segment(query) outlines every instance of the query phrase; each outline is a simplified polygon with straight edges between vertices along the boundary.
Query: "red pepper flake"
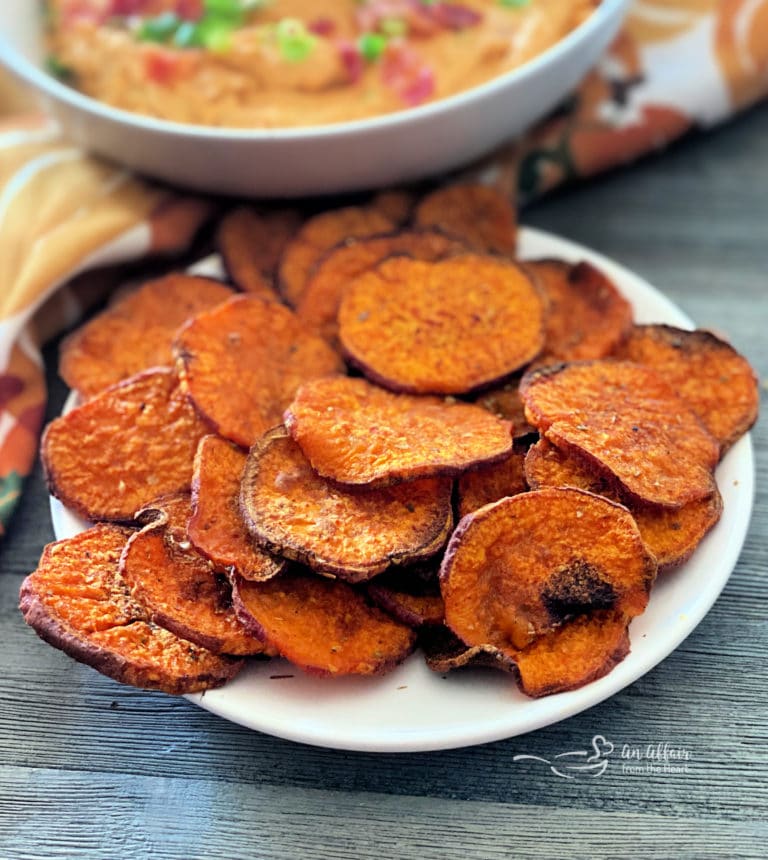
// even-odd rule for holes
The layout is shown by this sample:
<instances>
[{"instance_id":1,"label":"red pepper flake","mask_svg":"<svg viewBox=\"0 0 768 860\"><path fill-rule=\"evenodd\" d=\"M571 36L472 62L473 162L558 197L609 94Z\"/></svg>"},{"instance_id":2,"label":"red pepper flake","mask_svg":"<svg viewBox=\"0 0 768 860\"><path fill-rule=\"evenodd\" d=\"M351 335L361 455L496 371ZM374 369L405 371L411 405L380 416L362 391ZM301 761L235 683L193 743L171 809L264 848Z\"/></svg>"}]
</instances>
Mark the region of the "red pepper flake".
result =
<instances>
[{"instance_id":1,"label":"red pepper flake","mask_svg":"<svg viewBox=\"0 0 768 860\"><path fill-rule=\"evenodd\" d=\"M365 61L359 49L354 43L345 40L338 43L338 52L341 60L345 68L350 82L355 83L362 77L365 67Z\"/></svg>"},{"instance_id":2,"label":"red pepper flake","mask_svg":"<svg viewBox=\"0 0 768 860\"><path fill-rule=\"evenodd\" d=\"M165 86L170 85L176 79L180 64L178 55L170 51L157 48L153 48L146 51L144 58L145 72L148 78L155 83Z\"/></svg>"},{"instance_id":3,"label":"red pepper flake","mask_svg":"<svg viewBox=\"0 0 768 860\"><path fill-rule=\"evenodd\" d=\"M333 35L336 30L336 24L334 20L326 17L321 17L309 22L307 26L308 31L316 35L323 37L328 37Z\"/></svg>"}]
</instances>

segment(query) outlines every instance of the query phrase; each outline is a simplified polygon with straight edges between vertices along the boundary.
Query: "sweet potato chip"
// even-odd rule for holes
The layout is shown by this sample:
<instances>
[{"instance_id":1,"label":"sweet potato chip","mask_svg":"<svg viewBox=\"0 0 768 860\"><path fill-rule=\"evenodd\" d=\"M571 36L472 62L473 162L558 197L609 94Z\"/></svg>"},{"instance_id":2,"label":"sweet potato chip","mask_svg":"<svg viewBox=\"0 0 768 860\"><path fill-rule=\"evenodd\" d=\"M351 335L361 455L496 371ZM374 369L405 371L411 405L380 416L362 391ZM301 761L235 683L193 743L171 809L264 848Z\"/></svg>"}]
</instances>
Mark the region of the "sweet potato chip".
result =
<instances>
[{"instance_id":1,"label":"sweet potato chip","mask_svg":"<svg viewBox=\"0 0 768 860\"><path fill-rule=\"evenodd\" d=\"M514 439L519 440L537 433L537 429L528 423L525 416L525 409L519 389L519 385L521 377L515 376L503 385L495 388L488 389L474 399L475 404L486 409L499 417L512 423Z\"/></svg>"},{"instance_id":2,"label":"sweet potato chip","mask_svg":"<svg viewBox=\"0 0 768 860\"><path fill-rule=\"evenodd\" d=\"M286 426L316 471L332 480L351 485L384 486L401 481L440 475L455 475L472 466L504 459L512 451L511 426L476 406L434 398L392 394L361 379L337 377L315 380L302 386L286 413Z\"/></svg>"},{"instance_id":3,"label":"sweet potato chip","mask_svg":"<svg viewBox=\"0 0 768 860\"><path fill-rule=\"evenodd\" d=\"M145 611L132 597L119 572L119 558L132 531L114 525L99 524L73 538L50 544L44 550L37 569L25 579L20 592L20 608L26 621L46 642L119 682L174 694L188 693L218 687L236 675L242 662L217 656L151 623Z\"/></svg>"},{"instance_id":4,"label":"sweet potato chip","mask_svg":"<svg viewBox=\"0 0 768 860\"><path fill-rule=\"evenodd\" d=\"M523 266L533 277L547 298L546 338L543 355L552 360L571 360L603 358L611 354L627 335L633 323L633 308L606 275L586 261L573 265L557 260L526 261Z\"/></svg>"},{"instance_id":5,"label":"sweet potato chip","mask_svg":"<svg viewBox=\"0 0 768 860\"><path fill-rule=\"evenodd\" d=\"M457 482L458 511L461 518L487 504L507 497L516 495L527 490L523 467L525 456L525 446L515 443L515 451L505 460L462 473Z\"/></svg>"},{"instance_id":6,"label":"sweet potato chip","mask_svg":"<svg viewBox=\"0 0 768 860\"><path fill-rule=\"evenodd\" d=\"M632 618L644 611L656 570L656 561L646 548L632 516L626 509L605 499L576 489L544 489L514 496L485 507L462 519L451 538L440 572L447 626L468 645L491 645L511 659L538 636L550 632L574 616L608 608Z\"/></svg>"},{"instance_id":7,"label":"sweet potato chip","mask_svg":"<svg viewBox=\"0 0 768 860\"><path fill-rule=\"evenodd\" d=\"M215 280L178 273L152 280L119 300L76 330L63 341L61 348L59 372L68 385L87 398L112 385L146 369L161 366L173 366L171 346L175 333L184 322L201 311L214 307L234 295L230 288Z\"/></svg>"},{"instance_id":8,"label":"sweet potato chip","mask_svg":"<svg viewBox=\"0 0 768 860\"><path fill-rule=\"evenodd\" d=\"M407 657L414 645L415 633L406 626L398 623L376 607L370 605L361 594L345 583L296 570L264 583L255 583L236 578L233 595L238 617L251 632L276 648L281 655L305 671L315 675L366 675L383 674Z\"/></svg>"},{"instance_id":9,"label":"sweet potato chip","mask_svg":"<svg viewBox=\"0 0 768 860\"><path fill-rule=\"evenodd\" d=\"M529 646L517 653L514 659L518 672L520 688L526 695L536 698L579 688L606 675L627 656L630 650L628 630L628 619L619 612L606 611L578 617L566 623L558 629L534 640Z\"/></svg>"},{"instance_id":10,"label":"sweet potato chip","mask_svg":"<svg viewBox=\"0 0 768 860\"><path fill-rule=\"evenodd\" d=\"M349 284L363 273L373 268L389 256L402 255L422 260L434 261L467 251L467 247L458 240L435 231L421 230L387 234L358 239L336 246L319 260L297 307L297 315L306 325L321 334L335 345L338 337L337 318L342 298Z\"/></svg>"},{"instance_id":11,"label":"sweet potato chip","mask_svg":"<svg viewBox=\"0 0 768 860\"><path fill-rule=\"evenodd\" d=\"M642 502L677 507L712 495L715 488L712 470L718 459L719 447L694 414L655 371L630 362L598 360L549 367L527 374L520 386L528 418L560 449L575 450L615 475L630 497Z\"/></svg>"},{"instance_id":12,"label":"sweet potato chip","mask_svg":"<svg viewBox=\"0 0 768 860\"><path fill-rule=\"evenodd\" d=\"M175 343L180 375L195 406L217 433L247 448L267 430L281 422L282 414L303 381L343 371L344 366L339 357L322 338L309 332L288 308L251 296L238 296L211 311L198 315L179 332Z\"/></svg>"},{"instance_id":13,"label":"sweet potato chip","mask_svg":"<svg viewBox=\"0 0 768 860\"><path fill-rule=\"evenodd\" d=\"M230 211L221 221L217 234L216 243L229 277L244 292L255 294L269 300L278 301L279 297L275 286L278 263L287 244L299 229L303 219L298 211L289 209L260 212L253 207L243 206Z\"/></svg>"},{"instance_id":14,"label":"sweet potato chip","mask_svg":"<svg viewBox=\"0 0 768 860\"><path fill-rule=\"evenodd\" d=\"M399 621L413 628L417 628L427 625L442 625L444 617L444 608L437 575L438 567L435 562L411 565L404 568L393 568L377 577L368 584L368 593L375 603Z\"/></svg>"},{"instance_id":15,"label":"sweet potato chip","mask_svg":"<svg viewBox=\"0 0 768 860\"><path fill-rule=\"evenodd\" d=\"M343 296L338 316L340 340L346 355L371 379L394 390L415 393L460 394L503 379L530 362L540 351L544 342L544 304L528 276L517 264L488 256L469 254L431 263L400 257L387 260L349 285Z\"/></svg>"},{"instance_id":16,"label":"sweet potato chip","mask_svg":"<svg viewBox=\"0 0 768 860\"><path fill-rule=\"evenodd\" d=\"M756 420L759 406L758 380L748 361L729 344L706 330L687 331L664 325L644 325L635 327L619 352L620 357L652 368L662 375L720 444L723 453L749 430Z\"/></svg>"},{"instance_id":17,"label":"sweet potato chip","mask_svg":"<svg viewBox=\"0 0 768 860\"><path fill-rule=\"evenodd\" d=\"M644 541L656 558L660 570L666 570L680 565L690 557L703 538L718 521L722 511L722 498L716 488L711 497L689 503L679 508L667 508L654 505L645 505L623 498L620 486L613 476L590 466L575 453L562 452L543 438L530 448L525 458L525 477L531 489L571 486L588 491L625 505L634 517Z\"/></svg>"},{"instance_id":18,"label":"sweet potato chip","mask_svg":"<svg viewBox=\"0 0 768 860\"><path fill-rule=\"evenodd\" d=\"M496 648L490 645L481 645L469 646L464 643L445 625L435 625L420 629L418 643L424 653L426 664L430 670L442 674L458 669L469 667L480 667L498 669L509 672L514 672L516 668L513 662Z\"/></svg>"},{"instance_id":19,"label":"sweet potato chip","mask_svg":"<svg viewBox=\"0 0 768 860\"><path fill-rule=\"evenodd\" d=\"M279 284L282 295L291 306L296 307L299 303L314 268L322 256L333 247L349 239L392 231L396 225L377 208L351 206L321 213L307 220L285 248L279 267Z\"/></svg>"},{"instance_id":20,"label":"sweet potato chip","mask_svg":"<svg viewBox=\"0 0 768 860\"><path fill-rule=\"evenodd\" d=\"M191 484L194 455L199 440L206 432L205 426L180 390L175 376L170 370L158 369L142 373L105 391L51 423L43 435L41 456L50 492L72 510L89 520L129 521L139 509L160 495L188 490Z\"/></svg>"},{"instance_id":21,"label":"sweet potato chip","mask_svg":"<svg viewBox=\"0 0 768 860\"><path fill-rule=\"evenodd\" d=\"M410 220L416 201L415 194L401 189L388 189L377 193L370 202L370 206L378 211L391 221L394 225L401 226Z\"/></svg>"},{"instance_id":22,"label":"sweet potato chip","mask_svg":"<svg viewBox=\"0 0 768 860\"><path fill-rule=\"evenodd\" d=\"M318 475L283 427L267 433L250 451L242 482L241 507L248 529L259 544L272 552L303 563L319 572L334 574L350 582L367 580L394 564L403 564L434 555L445 543L453 525L451 503L452 481L446 478L426 479L374 490L345 488Z\"/></svg>"},{"instance_id":23,"label":"sweet potato chip","mask_svg":"<svg viewBox=\"0 0 768 860\"><path fill-rule=\"evenodd\" d=\"M278 575L285 566L285 561L274 557L255 544L245 526L240 511L240 484L247 456L231 442L210 434L200 441L195 458L192 488L192 514L187 526L188 537L199 553L208 558L217 569L230 573L235 571L246 580L264 581Z\"/></svg>"},{"instance_id":24,"label":"sweet potato chip","mask_svg":"<svg viewBox=\"0 0 768 860\"><path fill-rule=\"evenodd\" d=\"M516 213L510 201L496 189L482 185L454 185L436 190L424 198L416 209L415 223L420 226L437 228L447 233L458 237L478 251L513 256L516 249L517 232Z\"/></svg>"},{"instance_id":25,"label":"sweet potato chip","mask_svg":"<svg viewBox=\"0 0 768 860\"><path fill-rule=\"evenodd\" d=\"M141 519L150 521L142 530L132 535L124 548L120 562L120 570L135 599L144 606L152 622L187 640L216 653L247 655L263 653L264 648L261 642L249 634L237 619L231 603L231 587L225 576L215 573L210 562L198 554L190 544L186 527L192 509L189 495L180 495L160 500L141 512Z\"/></svg>"}]
</instances>

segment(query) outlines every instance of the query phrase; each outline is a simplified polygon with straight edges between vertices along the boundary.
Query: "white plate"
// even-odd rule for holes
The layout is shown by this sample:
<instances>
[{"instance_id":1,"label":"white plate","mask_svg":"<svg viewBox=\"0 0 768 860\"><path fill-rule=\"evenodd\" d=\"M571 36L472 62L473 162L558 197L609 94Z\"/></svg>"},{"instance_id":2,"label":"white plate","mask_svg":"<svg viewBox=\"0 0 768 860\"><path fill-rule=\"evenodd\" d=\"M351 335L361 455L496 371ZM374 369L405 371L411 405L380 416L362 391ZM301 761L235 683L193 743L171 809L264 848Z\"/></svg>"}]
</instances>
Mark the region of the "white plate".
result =
<instances>
[{"instance_id":1,"label":"white plate","mask_svg":"<svg viewBox=\"0 0 768 860\"><path fill-rule=\"evenodd\" d=\"M672 652L702 620L722 590L737 561L748 527L753 502L754 470L751 441L748 435L736 444L718 467L717 478L724 502L723 518L703 542L692 559L678 570L661 576L654 588L647 611L630 625L632 652L609 675L578 690L533 701L520 694L508 676L486 670L473 670L446 676L431 673L417 653L392 673L380 678L317 679L305 675L283 660L255 663L223 689L188 696L189 700L212 712L244 726L287 739L332 748L384 752L426 751L478 744L518 735L558 722L603 701L642 676ZM638 322L663 322L690 329L691 321L672 303L643 280L612 261L581 246L528 227L520 233L520 253L523 258L558 257L573 261L585 259L604 269L633 304ZM51 506L55 534L61 539L79 532L85 525L52 499Z\"/></svg>"}]
</instances>

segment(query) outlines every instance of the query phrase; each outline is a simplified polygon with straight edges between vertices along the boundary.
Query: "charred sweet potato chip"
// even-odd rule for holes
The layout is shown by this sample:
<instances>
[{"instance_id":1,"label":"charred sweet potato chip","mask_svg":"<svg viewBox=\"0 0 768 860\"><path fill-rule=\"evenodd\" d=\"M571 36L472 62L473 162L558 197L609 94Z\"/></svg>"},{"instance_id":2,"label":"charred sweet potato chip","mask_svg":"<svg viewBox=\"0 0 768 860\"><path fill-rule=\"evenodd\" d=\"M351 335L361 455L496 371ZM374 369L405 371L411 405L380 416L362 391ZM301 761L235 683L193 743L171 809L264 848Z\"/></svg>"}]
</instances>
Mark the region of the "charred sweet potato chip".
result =
<instances>
[{"instance_id":1,"label":"charred sweet potato chip","mask_svg":"<svg viewBox=\"0 0 768 860\"><path fill-rule=\"evenodd\" d=\"M120 555L131 533L128 529L108 524L99 524L73 538L50 544L45 548L38 567L21 585L20 607L25 620L46 642L119 682L174 694L194 692L220 686L237 674L242 661L217 656L151 623L143 607L133 599L119 571Z\"/></svg>"},{"instance_id":2,"label":"charred sweet potato chip","mask_svg":"<svg viewBox=\"0 0 768 860\"><path fill-rule=\"evenodd\" d=\"M478 251L512 256L516 249L517 232L516 213L510 201L496 189L482 185L454 185L439 189L426 196L417 207L415 215L415 224L425 227L434 227L459 238Z\"/></svg>"},{"instance_id":3,"label":"charred sweet potato chip","mask_svg":"<svg viewBox=\"0 0 768 860\"><path fill-rule=\"evenodd\" d=\"M476 405L481 406L499 417L512 423L514 439L518 440L537 433L537 429L528 423L525 416L525 409L519 389L521 376L515 376L501 386L486 390L474 399Z\"/></svg>"},{"instance_id":4,"label":"charred sweet potato chip","mask_svg":"<svg viewBox=\"0 0 768 860\"><path fill-rule=\"evenodd\" d=\"M433 562L389 569L368 584L368 593L375 603L399 621L413 628L417 628L427 625L442 625L444 614L444 608L437 575L438 565Z\"/></svg>"},{"instance_id":5,"label":"charred sweet potato chip","mask_svg":"<svg viewBox=\"0 0 768 860\"><path fill-rule=\"evenodd\" d=\"M528 696L536 698L579 688L606 675L627 656L630 650L628 630L628 619L619 612L604 611L575 618L553 632L539 637L524 649L518 652L514 659L516 666L521 690Z\"/></svg>"},{"instance_id":6,"label":"charred sweet potato chip","mask_svg":"<svg viewBox=\"0 0 768 860\"><path fill-rule=\"evenodd\" d=\"M267 433L250 451L242 482L241 509L249 531L258 543L272 552L303 563L319 572L330 573L352 582L366 580L395 564L401 564L432 556L444 545L452 528L451 479L431 478L379 489L345 488L322 477L315 472L297 444L281 427Z\"/></svg>"},{"instance_id":7,"label":"charred sweet potato chip","mask_svg":"<svg viewBox=\"0 0 768 860\"><path fill-rule=\"evenodd\" d=\"M523 266L533 277L547 298L546 337L543 355L552 360L573 360L602 358L611 354L627 335L633 323L633 311L631 306L605 274L589 263L583 262L573 265L557 260L526 261Z\"/></svg>"},{"instance_id":8,"label":"charred sweet potato chip","mask_svg":"<svg viewBox=\"0 0 768 860\"><path fill-rule=\"evenodd\" d=\"M550 632L574 616L609 609L633 618L645 609L657 564L646 548L632 516L626 509L605 499L576 489L544 489L514 496L485 507L462 519L451 538L441 567L440 576L447 626L468 645L491 645L511 659L538 636Z\"/></svg>"},{"instance_id":9,"label":"charred sweet potato chip","mask_svg":"<svg viewBox=\"0 0 768 860\"><path fill-rule=\"evenodd\" d=\"M255 294L269 300L279 300L275 284L278 264L286 245L299 229L303 219L298 211L289 209L260 212L252 207L242 206L231 211L222 219L217 234L216 243L229 277L244 292Z\"/></svg>"},{"instance_id":10,"label":"charred sweet potato chip","mask_svg":"<svg viewBox=\"0 0 768 860\"><path fill-rule=\"evenodd\" d=\"M72 510L89 520L129 521L139 509L158 496L188 490L191 484L194 455L199 440L206 432L205 426L180 390L175 376L170 370L158 369L142 373L105 391L51 423L43 435L41 456L50 492Z\"/></svg>"},{"instance_id":11,"label":"charred sweet potato chip","mask_svg":"<svg viewBox=\"0 0 768 860\"><path fill-rule=\"evenodd\" d=\"M410 220L416 201L416 197L413 193L400 189L388 189L379 192L371 199L370 206L378 211L396 225L401 226Z\"/></svg>"},{"instance_id":12,"label":"charred sweet potato chip","mask_svg":"<svg viewBox=\"0 0 768 860\"><path fill-rule=\"evenodd\" d=\"M288 308L253 296L237 296L211 311L198 315L179 332L174 345L181 377L195 406L217 433L247 448L267 430L280 423L282 415L300 385L306 380L344 371L344 366L339 357L322 338L309 332Z\"/></svg>"},{"instance_id":13,"label":"charred sweet potato chip","mask_svg":"<svg viewBox=\"0 0 768 860\"><path fill-rule=\"evenodd\" d=\"M171 345L177 329L188 319L201 311L214 307L234 295L230 288L215 280L178 273L152 280L119 300L76 330L64 340L61 347L59 372L68 385L86 398L145 369L173 364Z\"/></svg>"},{"instance_id":14,"label":"charred sweet potato chip","mask_svg":"<svg viewBox=\"0 0 768 860\"><path fill-rule=\"evenodd\" d=\"M715 488L712 470L718 459L719 447L694 414L656 371L630 362L609 360L597 360L549 367L527 374L520 386L529 421L537 426L549 440L563 450L573 450L612 473L620 482L630 497L642 502L677 507L712 495Z\"/></svg>"},{"instance_id":15,"label":"charred sweet potato chip","mask_svg":"<svg viewBox=\"0 0 768 860\"><path fill-rule=\"evenodd\" d=\"M482 645L468 646L443 624L421 628L419 632L418 643L423 651L428 668L437 673L445 674L453 670L469 667L481 667L498 669L509 672L515 672L515 665L507 656L491 645Z\"/></svg>"},{"instance_id":16,"label":"charred sweet potato chip","mask_svg":"<svg viewBox=\"0 0 768 860\"><path fill-rule=\"evenodd\" d=\"M338 330L337 318L342 298L349 284L363 273L373 268L390 256L403 255L416 259L433 261L466 251L467 247L458 240L432 230L421 230L387 234L358 239L338 245L320 259L308 282L296 311L300 319L309 327L321 334L333 344L337 342Z\"/></svg>"},{"instance_id":17,"label":"charred sweet potato chip","mask_svg":"<svg viewBox=\"0 0 768 860\"><path fill-rule=\"evenodd\" d=\"M336 377L315 380L302 386L286 413L286 426L316 471L332 480L351 485L384 486L401 481L440 475L455 475L472 466L504 459L512 451L511 426L476 406L433 398L390 393L361 379Z\"/></svg>"},{"instance_id":18,"label":"charred sweet potato chip","mask_svg":"<svg viewBox=\"0 0 768 860\"><path fill-rule=\"evenodd\" d=\"M662 376L700 419L706 428L719 443L723 453L749 430L757 418L759 403L758 380L748 361L729 344L706 330L687 331L664 325L643 325L634 327L627 341L619 350L619 357L653 368Z\"/></svg>"},{"instance_id":19,"label":"charred sweet potato chip","mask_svg":"<svg viewBox=\"0 0 768 860\"><path fill-rule=\"evenodd\" d=\"M527 490L523 467L525 459L525 446L515 443L515 450L506 460L473 469L460 475L457 482L458 514L461 518L487 504L509 496L517 495Z\"/></svg>"},{"instance_id":20,"label":"charred sweet potato chip","mask_svg":"<svg viewBox=\"0 0 768 860\"><path fill-rule=\"evenodd\" d=\"M284 657L307 672L316 675L367 675L382 674L403 660L413 650L415 635L412 630L392 619L381 610L369 604L360 593L344 582L320 577L300 570L295 570L268 582L255 583L236 578L233 590L234 602L239 618L252 633L271 645Z\"/></svg>"},{"instance_id":21,"label":"charred sweet potato chip","mask_svg":"<svg viewBox=\"0 0 768 860\"><path fill-rule=\"evenodd\" d=\"M516 264L493 257L469 254L431 263L402 257L388 259L350 284L343 296L339 312L339 337L345 354L370 378L390 389L415 393L460 394L503 379L525 365L538 355L544 343L544 306L540 296L527 274Z\"/></svg>"},{"instance_id":22,"label":"charred sweet potato chip","mask_svg":"<svg viewBox=\"0 0 768 860\"><path fill-rule=\"evenodd\" d=\"M150 521L127 541L120 560L120 570L135 599L144 606L152 622L187 640L216 653L247 655L263 653L264 648L261 642L249 634L237 619L231 603L231 587L225 576L215 573L210 562L198 554L191 545L187 535L187 523L192 510L188 494L162 499L140 513L141 519Z\"/></svg>"},{"instance_id":23,"label":"charred sweet potato chip","mask_svg":"<svg viewBox=\"0 0 768 860\"><path fill-rule=\"evenodd\" d=\"M200 441L195 458L192 488L192 513L187 526L188 537L197 550L211 561L217 569L238 574L247 580L264 581L278 575L285 566L284 560L276 558L260 548L252 539L245 526L240 511L240 486L247 455L227 440L210 434Z\"/></svg>"},{"instance_id":24,"label":"charred sweet potato chip","mask_svg":"<svg viewBox=\"0 0 768 860\"><path fill-rule=\"evenodd\" d=\"M334 246L349 239L392 231L396 225L377 208L351 206L321 213L307 220L285 247L279 267L279 284L282 295L291 306L296 307L300 301L310 276L321 257Z\"/></svg>"},{"instance_id":25,"label":"charred sweet potato chip","mask_svg":"<svg viewBox=\"0 0 768 860\"><path fill-rule=\"evenodd\" d=\"M643 505L623 497L620 486L613 476L590 466L576 454L561 451L543 438L528 450L525 460L525 477L531 489L568 486L586 490L626 506L634 517L644 541L656 558L660 571L679 566L690 557L703 538L718 521L722 511L722 499L716 487L711 497L692 502L675 509L652 505Z\"/></svg>"}]
</instances>

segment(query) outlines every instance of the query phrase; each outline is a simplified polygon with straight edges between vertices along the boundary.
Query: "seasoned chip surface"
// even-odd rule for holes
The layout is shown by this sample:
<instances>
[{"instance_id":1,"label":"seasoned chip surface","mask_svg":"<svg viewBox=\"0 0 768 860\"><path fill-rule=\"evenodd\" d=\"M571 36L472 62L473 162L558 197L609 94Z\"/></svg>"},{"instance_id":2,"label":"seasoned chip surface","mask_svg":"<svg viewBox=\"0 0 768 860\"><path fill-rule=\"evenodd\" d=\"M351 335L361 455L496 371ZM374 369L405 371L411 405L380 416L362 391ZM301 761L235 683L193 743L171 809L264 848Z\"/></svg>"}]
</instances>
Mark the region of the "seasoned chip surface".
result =
<instances>
[{"instance_id":1,"label":"seasoned chip surface","mask_svg":"<svg viewBox=\"0 0 768 860\"><path fill-rule=\"evenodd\" d=\"M403 255L416 259L431 261L442 259L451 255L466 252L467 246L460 241L433 230L416 230L369 237L364 237L344 243L332 249L318 261L316 269L310 278L297 308L297 314L307 325L335 344L338 336L337 318L342 298L350 284L363 273L373 268L390 256Z\"/></svg>"},{"instance_id":2,"label":"seasoned chip surface","mask_svg":"<svg viewBox=\"0 0 768 860\"><path fill-rule=\"evenodd\" d=\"M175 333L184 322L203 310L214 307L232 296L232 290L223 284L211 279L175 273L146 283L135 291L123 297L76 330L62 342L59 371L66 383L87 398L110 386L149 368L173 365L171 346Z\"/></svg>"},{"instance_id":3,"label":"seasoned chip surface","mask_svg":"<svg viewBox=\"0 0 768 860\"><path fill-rule=\"evenodd\" d=\"M472 469L459 476L457 483L458 513L460 518L492 502L527 491L523 466L525 458L525 446L515 444L515 451L505 460Z\"/></svg>"},{"instance_id":4,"label":"seasoned chip surface","mask_svg":"<svg viewBox=\"0 0 768 860\"><path fill-rule=\"evenodd\" d=\"M472 401L500 418L512 422L514 439L521 439L537 432L536 428L529 424L525 416L525 409L519 389L521 376L515 376L502 385L485 390Z\"/></svg>"},{"instance_id":5,"label":"seasoned chip surface","mask_svg":"<svg viewBox=\"0 0 768 860\"><path fill-rule=\"evenodd\" d=\"M303 220L298 211L289 209L260 212L253 207L243 206L230 211L222 220L217 232L216 243L229 277L244 292L259 295L269 300L280 300L276 288L276 272L279 261L287 243L298 230Z\"/></svg>"},{"instance_id":6,"label":"seasoned chip surface","mask_svg":"<svg viewBox=\"0 0 768 860\"><path fill-rule=\"evenodd\" d=\"M442 625L444 617L444 606L437 577L439 562L439 560L404 567L393 568L378 576L368 584L367 592L374 602L396 619L413 628L419 628L425 625Z\"/></svg>"},{"instance_id":7,"label":"seasoned chip surface","mask_svg":"<svg viewBox=\"0 0 768 860\"><path fill-rule=\"evenodd\" d=\"M613 474L631 496L639 501L673 507L711 496L715 488L712 470L718 459L719 446L691 411L658 373L631 362L604 360L557 365L528 374L520 385L528 417L557 447L567 450L575 449Z\"/></svg>"},{"instance_id":8,"label":"seasoned chip surface","mask_svg":"<svg viewBox=\"0 0 768 860\"><path fill-rule=\"evenodd\" d=\"M240 485L246 461L245 453L228 441L209 434L200 441L195 457L192 490L192 513L187 526L188 537L198 551L209 559L217 569L237 573L245 579L263 581L279 574L285 566L284 560L276 558L260 548L252 539L247 530L240 511Z\"/></svg>"},{"instance_id":9,"label":"seasoned chip surface","mask_svg":"<svg viewBox=\"0 0 768 860\"><path fill-rule=\"evenodd\" d=\"M236 675L242 665L240 661L219 657L151 623L143 607L134 600L119 572L120 555L131 533L128 529L109 524L99 524L73 538L47 545L37 569L24 580L20 596L20 607L25 620L46 642L119 682L175 694L194 692L220 686Z\"/></svg>"},{"instance_id":10,"label":"seasoned chip surface","mask_svg":"<svg viewBox=\"0 0 768 860\"><path fill-rule=\"evenodd\" d=\"M387 260L352 283L344 294L339 312L339 336L344 352L368 377L389 388L415 393L460 394L507 377L536 357L544 344L544 303L527 274L516 264L495 258L469 254L433 263L400 257Z\"/></svg>"},{"instance_id":11,"label":"seasoned chip surface","mask_svg":"<svg viewBox=\"0 0 768 860\"><path fill-rule=\"evenodd\" d=\"M251 449L242 482L241 506L248 528L256 541L273 552L303 563L320 572L331 573L353 582L367 579L393 565L433 556L445 543L452 527L451 480L446 478L427 479L373 490L345 488L318 475L297 445L282 427L268 433Z\"/></svg>"},{"instance_id":12,"label":"seasoned chip surface","mask_svg":"<svg viewBox=\"0 0 768 860\"><path fill-rule=\"evenodd\" d=\"M759 406L758 380L754 371L746 360L729 344L706 330L686 331L666 325L635 326L619 353L620 357L653 368L662 376L700 419L706 428L720 444L723 453L751 428L756 420Z\"/></svg>"},{"instance_id":13,"label":"seasoned chip surface","mask_svg":"<svg viewBox=\"0 0 768 860\"><path fill-rule=\"evenodd\" d=\"M439 572L448 626L468 645L492 645L511 658L537 637L556 628L573 616L608 609L633 617L645 610L657 563L645 547L634 520L627 510L602 498L574 489L544 489L506 498L465 517L455 529Z\"/></svg>"},{"instance_id":14,"label":"seasoned chip surface","mask_svg":"<svg viewBox=\"0 0 768 860\"><path fill-rule=\"evenodd\" d=\"M390 393L361 379L338 377L316 380L304 385L285 414L287 428L313 466L321 475L346 484L379 486L422 477L457 474L471 466L503 459L512 449L511 426L476 406L432 398Z\"/></svg>"},{"instance_id":15,"label":"seasoned chip surface","mask_svg":"<svg viewBox=\"0 0 768 860\"><path fill-rule=\"evenodd\" d=\"M707 533L719 520L722 510L722 499L716 487L711 497L689 503L679 508L669 508L653 505L645 505L623 498L619 483L609 474L592 467L576 454L561 451L543 438L527 452L524 466L526 479L532 490L547 487L568 486L586 490L625 505L634 517L644 541L657 560L660 570L678 566L687 560Z\"/></svg>"},{"instance_id":16,"label":"seasoned chip surface","mask_svg":"<svg viewBox=\"0 0 768 860\"><path fill-rule=\"evenodd\" d=\"M267 430L277 425L299 386L306 380L344 371L343 362L322 338L309 332L290 310L280 305L250 296L237 296L212 311L198 315L179 332L174 346L181 377L195 406L218 433L247 449Z\"/></svg>"},{"instance_id":17,"label":"seasoned chip surface","mask_svg":"<svg viewBox=\"0 0 768 860\"><path fill-rule=\"evenodd\" d=\"M307 220L285 248L279 268L279 281L281 293L291 306L297 306L301 299L310 276L321 257L333 247L352 238L388 232L394 229L395 223L374 206L364 207L351 206L321 213Z\"/></svg>"},{"instance_id":18,"label":"seasoned chip surface","mask_svg":"<svg viewBox=\"0 0 768 860\"><path fill-rule=\"evenodd\" d=\"M376 607L369 605L360 593L342 581L327 579L297 570L265 583L254 583L236 578L233 594L238 616L253 633L276 648L280 654L307 672L317 675L371 675L384 673L407 657L414 645L415 635L411 629L397 622Z\"/></svg>"},{"instance_id":19,"label":"seasoned chip surface","mask_svg":"<svg viewBox=\"0 0 768 860\"><path fill-rule=\"evenodd\" d=\"M457 236L478 251L508 255L514 254L516 248L517 228L515 211L510 201L496 189L482 185L454 185L439 189L426 196L417 207L414 221L421 226L438 228L449 234Z\"/></svg>"},{"instance_id":20,"label":"seasoned chip surface","mask_svg":"<svg viewBox=\"0 0 768 860\"><path fill-rule=\"evenodd\" d=\"M246 655L262 653L264 649L260 641L248 634L237 619L231 604L231 587L225 577L215 573L210 562L195 551L188 540L186 528L191 511L189 495L180 495L153 503L153 507L142 512L143 518L153 517L142 530L131 536L122 553L120 570L133 595L145 608L152 621L179 636L216 653Z\"/></svg>"},{"instance_id":21,"label":"seasoned chip surface","mask_svg":"<svg viewBox=\"0 0 768 860\"><path fill-rule=\"evenodd\" d=\"M103 392L51 423L43 435L41 455L50 492L70 509L89 520L129 521L138 510L158 496L188 490L191 483L194 456L198 441L206 432L206 427L179 389L175 375L170 370L158 369L140 374Z\"/></svg>"},{"instance_id":22,"label":"seasoned chip surface","mask_svg":"<svg viewBox=\"0 0 768 860\"><path fill-rule=\"evenodd\" d=\"M571 360L603 358L611 354L626 337L633 323L633 311L631 306L605 274L589 263L583 262L573 265L557 260L526 261L522 266L532 275L547 299L546 336L543 354L549 360Z\"/></svg>"},{"instance_id":23,"label":"seasoned chip surface","mask_svg":"<svg viewBox=\"0 0 768 860\"><path fill-rule=\"evenodd\" d=\"M521 691L531 697L540 697L579 688L608 674L631 651L628 630L628 619L619 612L605 611L575 618L552 632L536 639L529 646L517 653L514 659L517 669Z\"/></svg>"}]
</instances>

